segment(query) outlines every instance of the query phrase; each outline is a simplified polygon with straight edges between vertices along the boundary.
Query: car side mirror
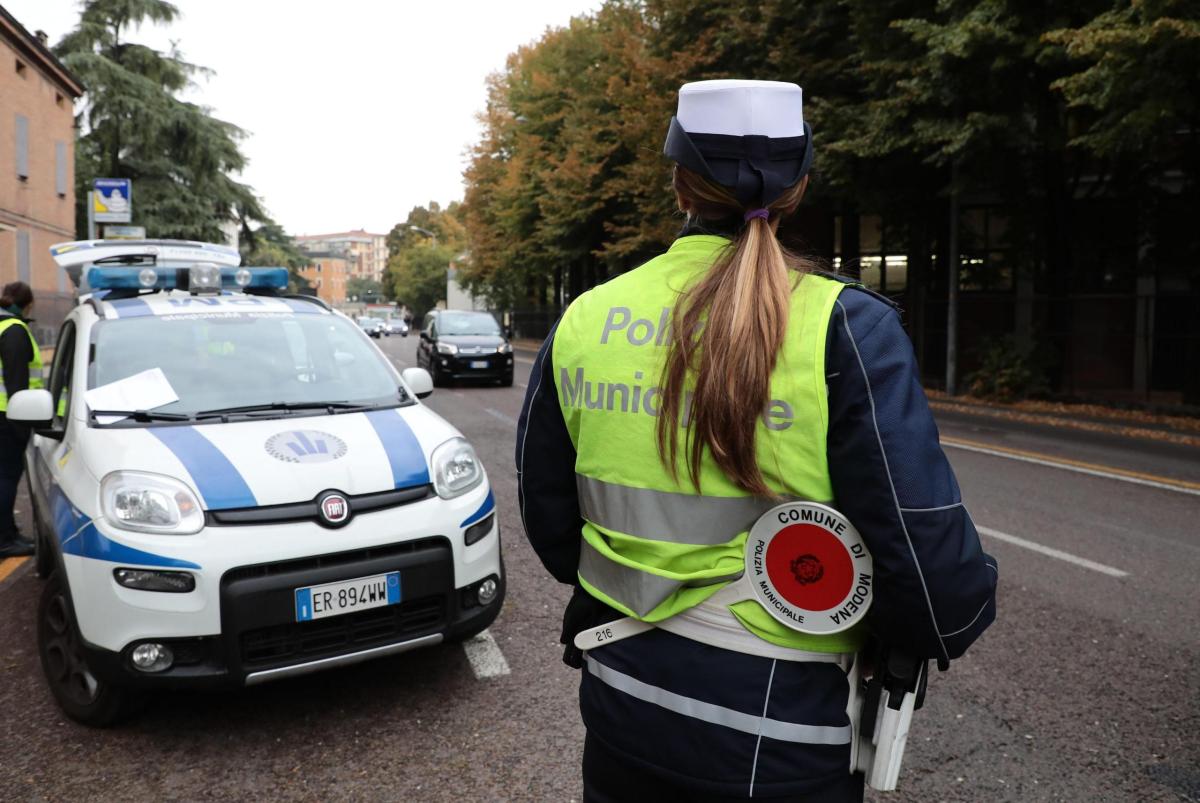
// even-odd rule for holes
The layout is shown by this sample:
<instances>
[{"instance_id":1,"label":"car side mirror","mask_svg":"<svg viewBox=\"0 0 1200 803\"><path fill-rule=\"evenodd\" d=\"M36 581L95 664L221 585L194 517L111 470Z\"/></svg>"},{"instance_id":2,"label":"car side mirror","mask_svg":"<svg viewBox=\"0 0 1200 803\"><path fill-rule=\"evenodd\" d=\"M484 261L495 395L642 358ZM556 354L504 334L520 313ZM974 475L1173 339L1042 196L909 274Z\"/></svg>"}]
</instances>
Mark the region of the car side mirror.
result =
<instances>
[{"instance_id":1,"label":"car side mirror","mask_svg":"<svg viewBox=\"0 0 1200 803\"><path fill-rule=\"evenodd\" d=\"M432 378L426 369L415 367L403 369L401 376L404 382L418 399L424 399L432 394L434 388Z\"/></svg>"},{"instance_id":2,"label":"car side mirror","mask_svg":"<svg viewBox=\"0 0 1200 803\"><path fill-rule=\"evenodd\" d=\"M9 421L20 423L38 430L49 428L53 424L54 414L54 408L53 399L49 391L42 389L27 389L13 394L9 399L6 416Z\"/></svg>"}]
</instances>

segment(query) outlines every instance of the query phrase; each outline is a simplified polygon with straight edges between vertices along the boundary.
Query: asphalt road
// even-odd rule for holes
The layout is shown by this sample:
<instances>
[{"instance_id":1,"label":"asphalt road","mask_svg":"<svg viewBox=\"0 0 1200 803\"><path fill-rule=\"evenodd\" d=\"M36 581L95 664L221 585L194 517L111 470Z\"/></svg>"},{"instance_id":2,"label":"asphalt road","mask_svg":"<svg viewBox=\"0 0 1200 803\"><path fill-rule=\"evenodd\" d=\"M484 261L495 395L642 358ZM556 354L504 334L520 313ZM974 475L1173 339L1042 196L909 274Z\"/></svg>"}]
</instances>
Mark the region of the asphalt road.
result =
<instances>
[{"instance_id":1,"label":"asphalt road","mask_svg":"<svg viewBox=\"0 0 1200 803\"><path fill-rule=\"evenodd\" d=\"M950 672L933 676L927 705L915 721L898 792L869 800L1125 801L1200 800L1200 510L1200 455L1195 450L955 416L939 421L969 508L1001 570L1000 619ZM487 466L498 502L509 581L507 604L483 642L447 645L351 668L231 693L161 695L138 718L117 729L92 732L62 717L42 681L34 643L34 616L40 586L28 562L0 561L0 800L183 799L579 800L582 731L575 704L576 674L561 664L557 639L565 593L547 579L523 538L516 503L514 431L533 354L518 353L517 386L439 388L428 404L465 432ZM401 368L412 364L416 338L389 338L380 345Z\"/></svg>"}]
</instances>

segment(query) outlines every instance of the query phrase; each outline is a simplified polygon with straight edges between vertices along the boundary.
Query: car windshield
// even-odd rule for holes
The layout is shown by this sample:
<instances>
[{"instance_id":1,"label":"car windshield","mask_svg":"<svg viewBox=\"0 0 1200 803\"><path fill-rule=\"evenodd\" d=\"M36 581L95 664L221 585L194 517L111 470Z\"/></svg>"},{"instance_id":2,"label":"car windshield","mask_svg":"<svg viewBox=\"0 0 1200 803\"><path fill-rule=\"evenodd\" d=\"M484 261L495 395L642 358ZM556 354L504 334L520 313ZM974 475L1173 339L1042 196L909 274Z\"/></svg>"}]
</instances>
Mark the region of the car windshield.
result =
<instances>
[{"instance_id":1,"label":"car windshield","mask_svg":"<svg viewBox=\"0 0 1200 803\"><path fill-rule=\"evenodd\" d=\"M500 329L494 318L488 313L455 312L457 313L444 313L438 317L437 322L439 333L447 335L484 335L497 336L501 334Z\"/></svg>"},{"instance_id":2,"label":"car windshield","mask_svg":"<svg viewBox=\"0 0 1200 803\"><path fill-rule=\"evenodd\" d=\"M255 406L272 408L255 414L303 414L298 410L320 410L325 402L348 410L358 406L394 406L410 401L381 355L353 325L338 316L312 313L266 315L259 313L223 312L219 316L197 315L144 316L100 321L93 330L94 359L89 369L89 388L100 387L153 368L161 368L179 401L154 408L153 412L192 415L200 412Z\"/></svg>"}]
</instances>

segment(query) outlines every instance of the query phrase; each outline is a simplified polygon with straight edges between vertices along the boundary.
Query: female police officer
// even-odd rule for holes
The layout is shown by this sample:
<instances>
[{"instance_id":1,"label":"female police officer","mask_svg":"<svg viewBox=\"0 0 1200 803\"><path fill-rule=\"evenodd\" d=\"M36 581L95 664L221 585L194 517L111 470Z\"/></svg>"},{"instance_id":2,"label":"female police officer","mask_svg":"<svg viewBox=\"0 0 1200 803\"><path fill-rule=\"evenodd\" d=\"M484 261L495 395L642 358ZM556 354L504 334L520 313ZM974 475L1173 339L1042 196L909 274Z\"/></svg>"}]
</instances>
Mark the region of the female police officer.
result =
<instances>
[{"instance_id":1,"label":"female police officer","mask_svg":"<svg viewBox=\"0 0 1200 803\"><path fill-rule=\"evenodd\" d=\"M982 552L924 398L910 344L892 305L864 289L815 272L782 249L774 234L779 221L795 211L805 190L813 148L798 85L757 81L704 81L683 86L664 152L675 161L674 188L687 224L667 253L578 297L566 311L538 355L518 429L517 456L522 517L529 540L554 578L576 587L563 624L568 663L584 666L580 696L586 735L583 765L585 799L597 801L778 799L835 801L862 799L863 775L852 774L847 672L868 634L943 665L960 655L994 618L995 561ZM744 571L747 534L766 511L789 499L831 504L857 528L874 562L874 598L868 620L841 632L816 635L786 627L760 601L721 596ZM625 614L638 636L605 642L583 657L570 645L576 633ZM823 576L821 559L799 554L801 584Z\"/></svg>"},{"instance_id":2,"label":"female police officer","mask_svg":"<svg viewBox=\"0 0 1200 803\"><path fill-rule=\"evenodd\" d=\"M24 453L29 434L26 428L8 423L6 416L8 397L20 390L41 387L41 361L40 352L26 321L33 307L33 294L28 285L20 281L7 284L0 295L0 557L32 554L34 545L19 533L14 516L14 505L19 484L24 468Z\"/></svg>"}]
</instances>

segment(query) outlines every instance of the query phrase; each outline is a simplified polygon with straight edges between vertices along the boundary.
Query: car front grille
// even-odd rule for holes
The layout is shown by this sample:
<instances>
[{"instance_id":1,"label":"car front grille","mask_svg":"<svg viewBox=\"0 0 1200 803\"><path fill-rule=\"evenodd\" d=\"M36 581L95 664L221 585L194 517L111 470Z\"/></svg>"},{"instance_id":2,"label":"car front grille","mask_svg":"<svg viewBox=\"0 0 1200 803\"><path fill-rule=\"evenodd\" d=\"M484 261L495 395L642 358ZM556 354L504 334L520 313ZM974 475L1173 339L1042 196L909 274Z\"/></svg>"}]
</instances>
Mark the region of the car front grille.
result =
<instances>
[{"instance_id":1,"label":"car front grille","mask_svg":"<svg viewBox=\"0 0 1200 803\"><path fill-rule=\"evenodd\" d=\"M281 624L243 632L240 636L241 663L246 669L312 660L343 654L403 640L408 636L414 637L442 627L446 620L445 595L435 595L390 606L351 613L319 620Z\"/></svg>"},{"instance_id":2,"label":"car front grille","mask_svg":"<svg viewBox=\"0 0 1200 803\"><path fill-rule=\"evenodd\" d=\"M449 543L446 538L438 536L356 550L236 568L227 571L222 578L222 582L226 584L249 578L255 578L353 564L378 558L390 557L434 550L441 548L449 549Z\"/></svg>"}]
</instances>

